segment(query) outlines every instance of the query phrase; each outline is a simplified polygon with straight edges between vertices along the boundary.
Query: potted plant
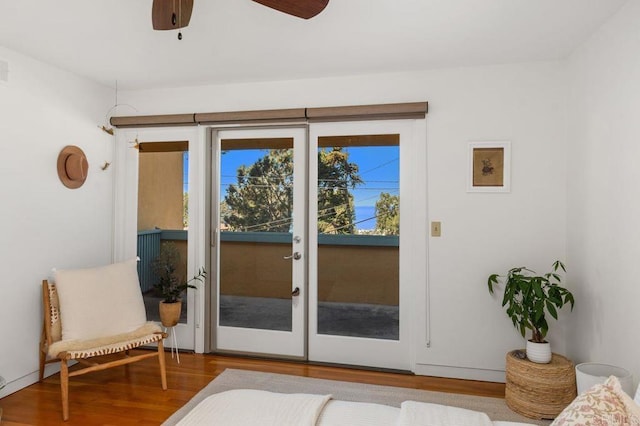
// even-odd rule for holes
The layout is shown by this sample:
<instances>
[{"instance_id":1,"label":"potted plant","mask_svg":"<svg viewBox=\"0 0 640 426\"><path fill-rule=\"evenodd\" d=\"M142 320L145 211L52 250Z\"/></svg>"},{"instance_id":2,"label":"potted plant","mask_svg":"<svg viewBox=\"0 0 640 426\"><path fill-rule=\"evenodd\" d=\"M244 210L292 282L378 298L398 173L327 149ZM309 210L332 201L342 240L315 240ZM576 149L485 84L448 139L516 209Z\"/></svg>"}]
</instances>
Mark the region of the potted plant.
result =
<instances>
[{"instance_id":1,"label":"potted plant","mask_svg":"<svg viewBox=\"0 0 640 426\"><path fill-rule=\"evenodd\" d=\"M551 349L549 343L544 340L549 328L546 318L547 312L555 319L559 318L557 312L566 304L570 304L573 311L574 297L570 291L561 286L561 277L558 273L559 268L566 272L565 265L559 261L555 261L552 266L552 271L543 275L538 275L533 271L525 267L519 267L509 270L506 276L495 274L490 275L488 279L489 292L493 294L494 286L504 280L504 291L502 306L506 308L506 313L511 319L515 328L525 337L527 329L531 330L532 336L527 342L526 353L529 360L540 363L548 363L551 359Z\"/></svg>"},{"instance_id":2,"label":"potted plant","mask_svg":"<svg viewBox=\"0 0 640 426\"><path fill-rule=\"evenodd\" d=\"M207 274L204 268L199 269L197 274L185 281L181 281L176 272L177 267L180 263L180 254L174 243L171 242L163 244L160 254L153 262L152 266L158 280L154 286L163 299L159 304L159 311L162 325L166 327L174 327L178 322L181 314L182 306L181 295L189 288L198 289L194 285L190 284L194 281L203 281Z\"/></svg>"}]
</instances>

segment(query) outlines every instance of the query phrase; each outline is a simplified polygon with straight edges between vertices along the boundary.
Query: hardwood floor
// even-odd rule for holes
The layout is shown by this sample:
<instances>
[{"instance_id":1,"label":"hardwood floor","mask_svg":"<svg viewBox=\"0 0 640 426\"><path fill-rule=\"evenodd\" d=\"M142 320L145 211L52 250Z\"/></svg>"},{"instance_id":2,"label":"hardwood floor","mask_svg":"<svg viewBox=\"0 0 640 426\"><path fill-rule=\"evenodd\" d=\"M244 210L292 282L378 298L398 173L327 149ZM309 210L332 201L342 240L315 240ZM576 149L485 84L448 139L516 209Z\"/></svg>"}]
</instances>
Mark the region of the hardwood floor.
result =
<instances>
[{"instance_id":1,"label":"hardwood floor","mask_svg":"<svg viewBox=\"0 0 640 426\"><path fill-rule=\"evenodd\" d=\"M168 391L161 391L157 360L146 360L124 367L119 367L72 378L69 385L70 419L66 422L62 422L61 413L59 374L55 375L0 400L0 405L3 409L2 426L35 425L65 425L69 426L114 425L159 425L226 368L252 370L328 379L494 397L504 398L504 384L430 377L328 366L311 365L304 363L255 359L226 356L181 353L179 366L167 353L167 369Z\"/></svg>"}]
</instances>

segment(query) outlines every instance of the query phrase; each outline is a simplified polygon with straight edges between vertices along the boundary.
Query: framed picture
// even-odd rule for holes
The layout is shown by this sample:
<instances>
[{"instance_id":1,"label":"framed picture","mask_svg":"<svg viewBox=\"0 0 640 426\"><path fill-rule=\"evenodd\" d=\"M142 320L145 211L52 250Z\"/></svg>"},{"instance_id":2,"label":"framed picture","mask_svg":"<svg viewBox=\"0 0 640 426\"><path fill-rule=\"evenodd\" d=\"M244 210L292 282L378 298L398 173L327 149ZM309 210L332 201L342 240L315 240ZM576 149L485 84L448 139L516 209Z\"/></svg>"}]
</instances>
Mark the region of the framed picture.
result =
<instances>
[{"instance_id":1,"label":"framed picture","mask_svg":"<svg viewBox=\"0 0 640 426\"><path fill-rule=\"evenodd\" d=\"M510 192L510 141L500 141L492 142L488 141L486 142L470 142L468 156L469 166L468 185L467 192Z\"/></svg>"}]
</instances>

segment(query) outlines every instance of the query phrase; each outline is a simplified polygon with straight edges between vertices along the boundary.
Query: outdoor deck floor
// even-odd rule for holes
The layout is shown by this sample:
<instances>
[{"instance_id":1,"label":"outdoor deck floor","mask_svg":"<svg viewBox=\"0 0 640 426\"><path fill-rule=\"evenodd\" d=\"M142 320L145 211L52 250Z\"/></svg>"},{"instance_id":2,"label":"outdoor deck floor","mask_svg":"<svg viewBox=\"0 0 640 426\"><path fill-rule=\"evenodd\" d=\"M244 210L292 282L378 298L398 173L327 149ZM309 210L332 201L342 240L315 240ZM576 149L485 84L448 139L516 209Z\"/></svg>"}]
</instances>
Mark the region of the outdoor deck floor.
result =
<instances>
[{"instance_id":1,"label":"outdoor deck floor","mask_svg":"<svg viewBox=\"0 0 640 426\"><path fill-rule=\"evenodd\" d=\"M318 308L318 333L323 334L395 340L399 339L399 311L398 306L352 303L320 302ZM291 330L291 301L286 299L234 296L222 296L220 302L220 324L226 326L287 331ZM149 320L159 320L158 307L159 298L155 298L150 295L144 295ZM187 313L186 305L183 305L181 322L185 322Z\"/></svg>"}]
</instances>

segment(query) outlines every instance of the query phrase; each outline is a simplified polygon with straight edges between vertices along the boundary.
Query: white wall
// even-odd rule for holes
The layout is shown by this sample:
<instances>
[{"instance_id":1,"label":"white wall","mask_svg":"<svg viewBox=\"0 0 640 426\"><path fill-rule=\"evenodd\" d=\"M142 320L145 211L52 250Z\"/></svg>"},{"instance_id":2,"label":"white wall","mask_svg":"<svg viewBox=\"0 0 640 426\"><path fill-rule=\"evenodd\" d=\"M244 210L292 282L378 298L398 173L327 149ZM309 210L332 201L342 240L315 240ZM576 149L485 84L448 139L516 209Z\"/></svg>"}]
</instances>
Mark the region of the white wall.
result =
<instances>
[{"instance_id":1,"label":"white wall","mask_svg":"<svg viewBox=\"0 0 640 426\"><path fill-rule=\"evenodd\" d=\"M120 95L123 101L134 106L142 114L223 111L384 103L428 100L430 109L426 122L428 188L424 182L415 188L417 193L429 195L427 210L415 223L403 224L403 229L424 229L424 220L442 220L443 237L417 236L417 245L429 241L430 329L431 347L426 347L426 304L422 302L423 312L416 316L414 324L417 339L416 354L420 371L469 378L503 379L504 359L506 351L525 346L498 302L487 293L486 279L490 273L505 273L510 267L525 265L544 272L555 259L565 260L566 222L566 152L565 75L560 63L530 63L395 74L186 88L166 90L127 92ZM512 144L512 190L510 194L466 194L468 142L473 140L510 140ZM552 327L551 338L557 353L565 350L561 327ZM422 300L426 300L426 282L415 282Z\"/></svg>"},{"instance_id":2,"label":"white wall","mask_svg":"<svg viewBox=\"0 0 640 426\"><path fill-rule=\"evenodd\" d=\"M576 309L570 320L569 352L577 362L603 362L625 367L640 379L640 343L636 331L640 323L640 281L638 277L638 266L640 259L640 93L640 1L630 1L572 55L568 63L570 79L569 118L568 201L568 255L572 271L570 278L576 294Z\"/></svg>"},{"instance_id":3,"label":"white wall","mask_svg":"<svg viewBox=\"0 0 640 426\"><path fill-rule=\"evenodd\" d=\"M424 96L431 102L427 128L429 195L428 211L431 220L441 220L443 238L430 238L429 253L431 348L418 350L418 362L443 367L449 366L486 370L450 372L445 368L426 367L418 371L438 375L451 375L490 380L503 379L504 366L506 353L525 344L500 305L501 297L490 298L485 281L491 273L505 274L512 266L527 266L539 272L547 272L555 259L565 260L566 217L565 188L565 151L564 74L557 63L502 66L435 73L426 80L428 90ZM467 171L467 144L468 140L511 140L512 176L510 193L466 193ZM549 338L555 352L565 353L563 323L551 320Z\"/></svg>"},{"instance_id":4,"label":"white wall","mask_svg":"<svg viewBox=\"0 0 640 426\"><path fill-rule=\"evenodd\" d=\"M112 91L60 70L0 47L0 59L9 62L9 82L0 84L0 190L1 207L0 234L2 238L0 249L0 262L3 278L0 283L0 373L10 384L0 393L0 397L37 380L38 360L38 345L42 324L41 280L48 276L52 267L60 268L86 266L108 263L111 259L112 211L112 170L101 171L100 166L112 156L113 138L97 128L112 103ZM84 186L75 190L65 188L57 177L56 161L59 151L69 143L83 148L89 163L89 174Z\"/></svg>"}]
</instances>

